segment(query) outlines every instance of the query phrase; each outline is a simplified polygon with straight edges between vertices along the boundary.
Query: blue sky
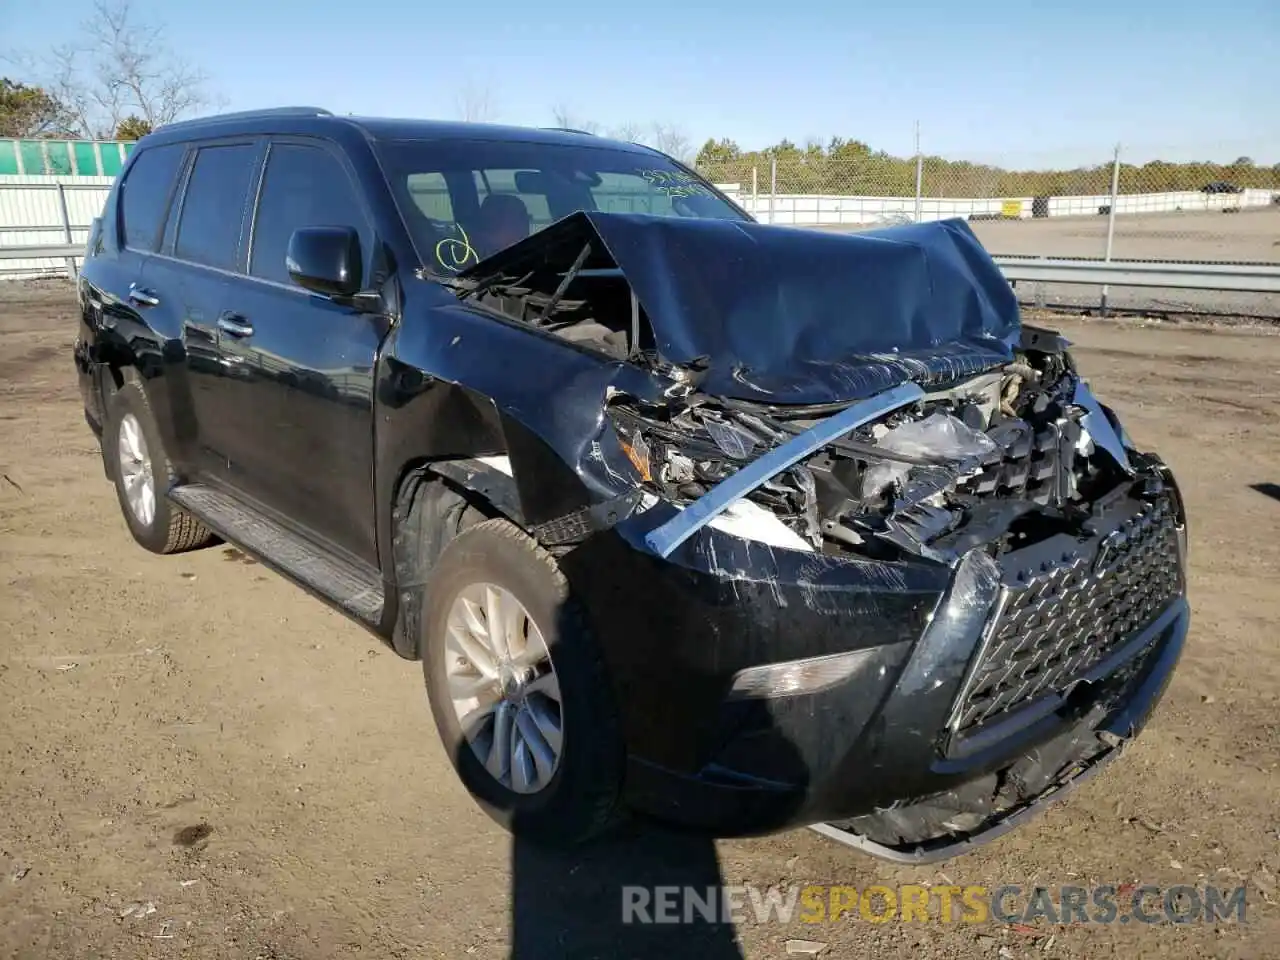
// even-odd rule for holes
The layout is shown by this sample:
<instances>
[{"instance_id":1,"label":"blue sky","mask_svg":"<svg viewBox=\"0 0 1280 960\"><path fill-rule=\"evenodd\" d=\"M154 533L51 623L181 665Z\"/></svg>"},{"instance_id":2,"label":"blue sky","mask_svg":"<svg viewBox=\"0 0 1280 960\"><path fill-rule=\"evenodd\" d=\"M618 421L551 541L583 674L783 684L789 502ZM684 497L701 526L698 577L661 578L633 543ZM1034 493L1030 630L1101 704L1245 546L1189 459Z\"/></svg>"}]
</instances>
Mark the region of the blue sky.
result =
<instances>
[{"instance_id":1,"label":"blue sky","mask_svg":"<svg viewBox=\"0 0 1280 960\"><path fill-rule=\"evenodd\" d=\"M912 153L915 120L919 120L926 152L1014 165L1100 162L1120 140L1131 158L1232 159L1244 153L1269 164L1280 162L1280 6L1275 0L1221 0L1213 5L1176 0L1074 0L1055 3L1003 0L861 3L844 0L703 6L670 0L618 4L572 0L546 5L514 0L456 4L386 0L364 4L326 0L132 0L138 18L166 23L174 50L204 68L231 110L301 102L345 113L457 118L464 90L488 90L495 121L550 125L555 104L607 126L626 121L676 124L697 145L710 136L729 136L747 148L842 134L900 154ZM92 8L92 0L58 0L55 6L0 0L0 49L38 50L69 39Z\"/></svg>"}]
</instances>

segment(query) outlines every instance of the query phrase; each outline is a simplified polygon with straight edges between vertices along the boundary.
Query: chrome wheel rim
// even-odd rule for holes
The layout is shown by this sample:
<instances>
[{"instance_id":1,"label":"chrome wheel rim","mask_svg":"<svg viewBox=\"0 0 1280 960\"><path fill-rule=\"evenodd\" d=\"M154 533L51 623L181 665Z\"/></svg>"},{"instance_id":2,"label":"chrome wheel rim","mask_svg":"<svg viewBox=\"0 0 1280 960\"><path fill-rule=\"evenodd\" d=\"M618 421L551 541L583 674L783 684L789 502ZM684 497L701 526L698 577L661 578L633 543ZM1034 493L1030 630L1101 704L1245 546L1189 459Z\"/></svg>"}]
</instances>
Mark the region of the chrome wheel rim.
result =
<instances>
[{"instance_id":1,"label":"chrome wheel rim","mask_svg":"<svg viewBox=\"0 0 1280 960\"><path fill-rule=\"evenodd\" d=\"M129 508L136 520L144 526L150 526L155 516L156 497L152 465L144 435L139 422L134 414L127 412L121 420L118 435L118 459L119 473Z\"/></svg>"},{"instance_id":2,"label":"chrome wheel rim","mask_svg":"<svg viewBox=\"0 0 1280 960\"><path fill-rule=\"evenodd\" d=\"M462 590L452 602L447 620L446 671L449 694L464 735L475 756L499 783L518 794L532 794L546 788L558 767L563 749L561 695L558 680L543 634L520 601L504 587L479 582Z\"/></svg>"}]
</instances>

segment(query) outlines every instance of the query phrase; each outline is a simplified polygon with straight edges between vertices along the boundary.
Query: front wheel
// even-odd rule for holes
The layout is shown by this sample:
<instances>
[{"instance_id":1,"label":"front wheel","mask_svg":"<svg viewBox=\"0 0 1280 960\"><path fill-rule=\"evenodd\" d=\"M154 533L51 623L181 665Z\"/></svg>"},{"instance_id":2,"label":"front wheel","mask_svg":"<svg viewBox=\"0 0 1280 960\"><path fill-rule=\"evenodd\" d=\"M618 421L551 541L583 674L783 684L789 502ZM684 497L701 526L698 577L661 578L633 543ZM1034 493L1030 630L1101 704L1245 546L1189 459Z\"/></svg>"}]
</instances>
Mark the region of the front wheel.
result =
<instances>
[{"instance_id":1,"label":"front wheel","mask_svg":"<svg viewBox=\"0 0 1280 960\"><path fill-rule=\"evenodd\" d=\"M616 820L623 754L616 712L596 644L554 558L508 521L488 520L462 531L442 552L429 580L422 620L424 674L436 725L462 782L484 810L518 837L553 846L572 846L604 832Z\"/></svg>"}]
</instances>

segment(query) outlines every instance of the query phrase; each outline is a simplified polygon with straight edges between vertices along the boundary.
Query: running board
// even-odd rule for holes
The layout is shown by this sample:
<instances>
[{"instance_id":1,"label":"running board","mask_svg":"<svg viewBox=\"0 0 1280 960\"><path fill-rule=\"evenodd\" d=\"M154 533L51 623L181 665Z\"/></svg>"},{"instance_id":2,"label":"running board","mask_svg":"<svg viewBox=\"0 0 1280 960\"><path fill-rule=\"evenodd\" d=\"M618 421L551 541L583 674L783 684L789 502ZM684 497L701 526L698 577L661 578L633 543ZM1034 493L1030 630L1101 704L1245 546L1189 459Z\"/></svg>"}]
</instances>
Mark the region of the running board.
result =
<instances>
[{"instance_id":1,"label":"running board","mask_svg":"<svg viewBox=\"0 0 1280 960\"><path fill-rule=\"evenodd\" d=\"M345 613L372 627L380 625L384 604L382 580L317 547L302 537L245 505L230 495L203 484L188 484L171 489L169 498L224 538L240 547L274 569L337 606Z\"/></svg>"}]
</instances>

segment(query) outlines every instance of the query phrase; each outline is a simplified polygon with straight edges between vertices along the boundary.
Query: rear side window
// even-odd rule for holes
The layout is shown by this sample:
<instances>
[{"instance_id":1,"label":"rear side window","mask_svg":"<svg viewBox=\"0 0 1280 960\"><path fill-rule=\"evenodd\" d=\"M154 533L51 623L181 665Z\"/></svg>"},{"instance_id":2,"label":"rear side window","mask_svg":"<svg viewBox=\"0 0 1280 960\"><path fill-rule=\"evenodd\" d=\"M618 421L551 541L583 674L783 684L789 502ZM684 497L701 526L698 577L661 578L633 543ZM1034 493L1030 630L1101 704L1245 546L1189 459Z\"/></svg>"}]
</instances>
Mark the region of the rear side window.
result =
<instances>
[{"instance_id":1,"label":"rear side window","mask_svg":"<svg viewBox=\"0 0 1280 960\"><path fill-rule=\"evenodd\" d=\"M369 252L371 236L363 210L351 181L339 159L324 148L288 143L271 145L254 225L250 269L252 276L284 283L291 283L286 264L286 255L289 241L295 229L312 226L346 226L355 228L360 234L363 252Z\"/></svg>"},{"instance_id":2,"label":"rear side window","mask_svg":"<svg viewBox=\"0 0 1280 960\"><path fill-rule=\"evenodd\" d=\"M175 245L175 255L179 258L227 270L235 268L244 206L253 172L257 149L252 143L221 146L203 147L198 151L184 197Z\"/></svg>"},{"instance_id":3,"label":"rear side window","mask_svg":"<svg viewBox=\"0 0 1280 960\"><path fill-rule=\"evenodd\" d=\"M186 149L184 144L170 144L145 149L138 155L121 187L121 203L124 245L135 250L150 251L157 249L158 239L172 189Z\"/></svg>"}]
</instances>

